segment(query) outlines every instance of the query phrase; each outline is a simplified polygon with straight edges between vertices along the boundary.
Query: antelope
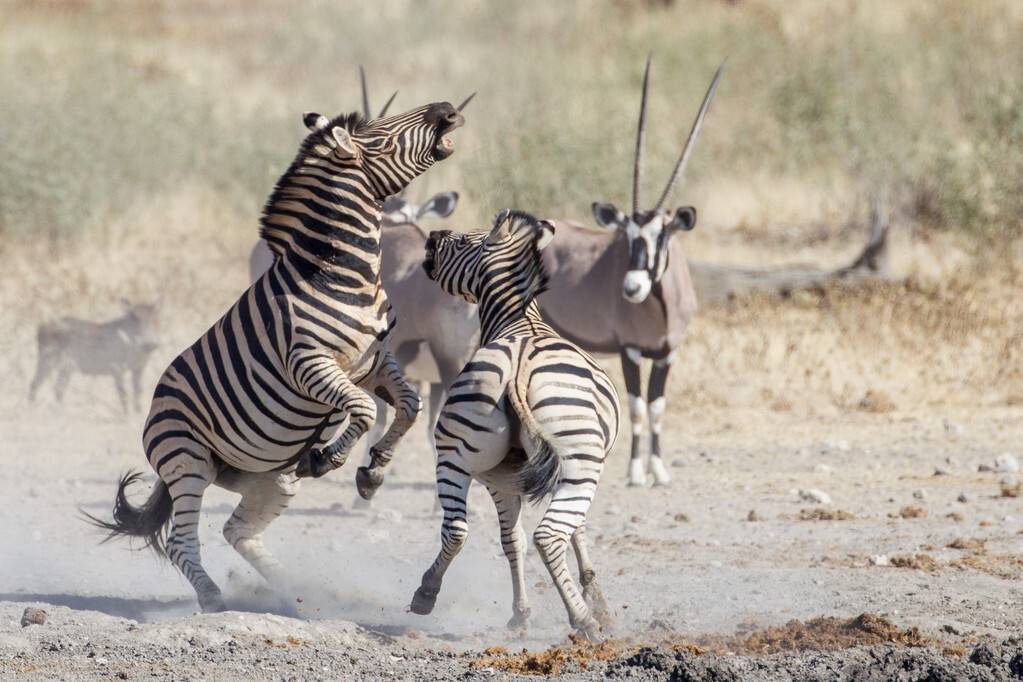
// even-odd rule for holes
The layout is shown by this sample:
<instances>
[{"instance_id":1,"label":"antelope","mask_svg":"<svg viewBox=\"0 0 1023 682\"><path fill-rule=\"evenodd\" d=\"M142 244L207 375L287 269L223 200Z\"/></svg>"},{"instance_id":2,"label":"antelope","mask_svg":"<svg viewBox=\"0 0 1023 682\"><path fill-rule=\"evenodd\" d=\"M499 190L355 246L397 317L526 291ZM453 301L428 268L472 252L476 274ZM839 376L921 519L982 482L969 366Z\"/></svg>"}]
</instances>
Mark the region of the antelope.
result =
<instances>
[{"instance_id":1,"label":"antelope","mask_svg":"<svg viewBox=\"0 0 1023 682\"><path fill-rule=\"evenodd\" d=\"M661 457L659 436L666 403L664 392L670 368L676 360L684 331L697 310L697 299L683 246L674 235L694 229L698 212L691 205L666 210L686 166L725 65L718 67L664 190L652 208L643 209L641 193L650 61L648 56L644 75L634 160L631 214L627 214L611 203L594 202L593 215L602 232L568 221L555 221L557 235L547 252L550 289L539 301L545 319L559 333L588 352L620 354L629 402L632 434L628 481L630 485L645 486L647 470L653 475L654 485L669 485L671 479ZM645 468L640 451L645 417L649 417L651 455ZM640 366L644 358L652 362L644 403Z\"/></svg>"}]
</instances>

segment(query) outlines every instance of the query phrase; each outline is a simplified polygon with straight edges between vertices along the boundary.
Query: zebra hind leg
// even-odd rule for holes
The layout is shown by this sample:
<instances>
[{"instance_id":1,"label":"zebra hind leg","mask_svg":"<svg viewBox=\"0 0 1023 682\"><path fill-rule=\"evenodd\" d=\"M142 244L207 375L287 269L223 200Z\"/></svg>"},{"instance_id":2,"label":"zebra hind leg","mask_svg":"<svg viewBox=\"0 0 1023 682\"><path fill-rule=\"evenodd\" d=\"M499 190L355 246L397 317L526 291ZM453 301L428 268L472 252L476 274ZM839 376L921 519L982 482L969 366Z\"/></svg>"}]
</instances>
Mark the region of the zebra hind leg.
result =
<instances>
[{"instance_id":1,"label":"zebra hind leg","mask_svg":"<svg viewBox=\"0 0 1023 682\"><path fill-rule=\"evenodd\" d=\"M581 526L572 534L572 544L575 551L583 593L583 597L593 615L605 631L609 629L613 622L609 607L596 580L596 575L589 557L588 548L585 535L585 526Z\"/></svg>"},{"instance_id":2,"label":"zebra hind leg","mask_svg":"<svg viewBox=\"0 0 1023 682\"><path fill-rule=\"evenodd\" d=\"M272 586L281 587L285 582L281 564L266 548L263 542L263 532L288 506L301 484L293 473L277 473L255 474L230 470L222 473L217 480L217 485L242 494L242 498L223 528L223 534L228 543Z\"/></svg>"},{"instance_id":3,"label":"zebra hind leg","mask_svg":"<svg viewBox=\"0 0 1023 682\"><path fill-rule=\"evenodd\" d=\"M551 576L568 612L570 623L580 636L592 641L600 639L601 627L572 577L567 565L567 555L570 539L584 523L595 485L584 486L582 492L578 484L561 482L558 486L549 505L533 535L534 543Z\"/></svg>"},{"instance_id":4,"label":"zebra hind leg","mask_svg":"<svg viewBox=\"0 0 1023 682\"><path fill-rule=\"evenodd\" d=\"M357 470L356 481L357 490L364 499L370 499L383 482L385 469L392 459L395 446L412 426L421 409L421 398L404 377L393 355L387 351L380 367L376 372L373 393L395 409L395 418L382 438L373 445L370 450L371 461L368 467L361 467Z\"/></svg>"},{"instance_id":5,"label":"zebra hind leg","mask_svg":"<svg viewBox=\"0 0 1023 682\"><path fill-rule=\"evenodd\" d=\"M513 591L513 614L506 626L512 630L525 630L528 626L530 611L526 594L524 571L526 543L526 535L521 522L522 498L516 494L502 492L488 488L496 506L500 527L502 548L508 561L511 574Z\"/></svg>"},{"instance_id":6,"label":"zebra hind leg","mask_svg":"<svg viewBox=\"0 0 1023 682\"><path fill-rule=\"evenodd\" d=\"M472 479L463 469L448 462L442 456L437 468L437 494L444 512L441 533L442 548L437 557L429 569L423 575L420 587L415 591L410 607L411 612L420 615L426 615L432 612L446 571L455 557L461 549L468 535L468 525L466 515L468 493Z\"/></svg>"},{"instance_id":7,"label":"zebra hind leg","mask_svg":"<svg viewBox=\"0 0 1023 682\"><path fill-rule=\"evenodd\" d=\"M186 448L179 447L168 456L159 456L157 452L150 455L151 461L160 462L161 467L158 473L167 486L172 502L171 528L166 544L167 556L190 582L196 592L202 612L218 612L226 609L221 591L202 566L198 530L203 493L216 480L217 472L209 450L194 442Z\"/></svg>"}]
</instances>

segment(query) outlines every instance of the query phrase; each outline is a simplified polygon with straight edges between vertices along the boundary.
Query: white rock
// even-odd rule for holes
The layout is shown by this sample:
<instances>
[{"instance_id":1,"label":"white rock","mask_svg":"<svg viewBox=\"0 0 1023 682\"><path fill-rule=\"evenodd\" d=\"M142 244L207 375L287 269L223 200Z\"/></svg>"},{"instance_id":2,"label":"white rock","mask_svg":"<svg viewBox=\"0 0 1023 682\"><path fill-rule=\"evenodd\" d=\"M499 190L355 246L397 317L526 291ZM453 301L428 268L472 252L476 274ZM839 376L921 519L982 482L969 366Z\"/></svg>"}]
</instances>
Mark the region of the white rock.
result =
<instances>
[{"instance_id":1,"label":"white rock","mask_svg":"<svg viewBox=\"0 0 1023 682\"><path fill-rule=\"evenodd\" d=\"M817 473L828 474L832 473L833 469L829 466L825 464L820 464L815 465L814 470Z\"/></svg>"},{"instance_id":2,"label":"white rock","mask_svg":"<svg viewBox=\"0 0 1023 682\"><path fill-rule=\"evenodd\" d=\"M804 501L827 505L832 503L830 495L818 489L807 489L803 490L799 490L799 498Z\"/></svg>"},{"instance_id":3,"label":"white rock","mask_svg":"<svg viewBox=\"0 0 1023 682\"><path fill-rule=\"evenodd\" d=\"M961 492L957 498L957 501L961 503L967 503L971 500L970 499L966 492Z\"/></svg>"},{"instance_id":4,"label":"white rock","mask_svg":"<svg viewBox=\"0 0 1023 682\"><path fill-rule=\"evenodd\" d=\"M978 466L978 471L983 472L1012 473L1018 473L1020 470L1020 465L1018 459L1013 455L1009 453L1004 453L996 458L993 463L983 463Z\"/></svg>"},{"instance_id":5,"label":"white rock","mask_svg":"<svg viewBox=\"0 0 1023 682\"><path fill-rule=\"evenodd\" d=\"M945 418L943 421L944 431L950 435L959 436L965 434L965 427L961 424Z\"/></svg>"},{"instance_id":6,"label":"white rock","mask_svg":"<svg viewBox=\"0 0 1023 682\"><path fill-rule=\"evenodd\" d=\"M843 439L826 439L823 444L826 450L832 450L842 452L850 451L851 447L848 441Z\"/></svg>"},{"instance_id":7,"label":"white rock","mask_svg":"<svg viewBox=\"0 0 1023 682\"><path fill-rule=\"evenodd\" d=\"M870 564L876 566L886 566L890 565L889 558L885 555L874 555L869 558Z\"/></svg>"},{"instance_id":8,"label":"white rock","mask_svg":"<svg viewBox=\"0 0 1023 682\"><path fill-rule=\"evenodd\" d=\"M915 499L922 500L926 498L926 493L923 489L919 489L915 491L912 494Z\"/></svg>"}]
</instances>

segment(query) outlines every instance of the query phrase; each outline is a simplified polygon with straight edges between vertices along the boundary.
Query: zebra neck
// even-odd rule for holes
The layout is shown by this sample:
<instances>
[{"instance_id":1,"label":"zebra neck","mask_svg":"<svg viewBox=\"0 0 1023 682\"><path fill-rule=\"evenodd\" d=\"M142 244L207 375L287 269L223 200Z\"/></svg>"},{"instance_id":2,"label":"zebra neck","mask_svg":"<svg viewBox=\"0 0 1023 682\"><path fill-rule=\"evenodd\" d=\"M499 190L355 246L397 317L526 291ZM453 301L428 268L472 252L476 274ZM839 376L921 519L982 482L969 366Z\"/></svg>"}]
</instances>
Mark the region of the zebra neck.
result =
<instances>
[{"instance_id":1,"label":"zebra neck","mask_svg":"<svg viewBox=\"0 0 1023 682\"><path fill-rule=\"evenodd\" d=\"M319 286L336 289L361 290L378 287L380 280L380 205L370 188L370 181L361 170L337 165L319 157L308 157L296 161L279 181L264 210L261 233L271 248L305 279Z\"/></svg>"},{"instance_id":2,"label":"zebra neck","mask_svg":"<svg viewBox=\"0 0 1023 682\"><path fill-rule=\"evenodd\" d=\"M486 300L482 301L479 306L479 312L481 323L481 346L489 343L498 338L521 333L535 334L542 331L551 331L550 327L544 322L535 299L531 299L526 302L518 302L512 305L505 301L498 305ZM488 302L493 305L488 306Z\"/></svg>"}]
</instances>

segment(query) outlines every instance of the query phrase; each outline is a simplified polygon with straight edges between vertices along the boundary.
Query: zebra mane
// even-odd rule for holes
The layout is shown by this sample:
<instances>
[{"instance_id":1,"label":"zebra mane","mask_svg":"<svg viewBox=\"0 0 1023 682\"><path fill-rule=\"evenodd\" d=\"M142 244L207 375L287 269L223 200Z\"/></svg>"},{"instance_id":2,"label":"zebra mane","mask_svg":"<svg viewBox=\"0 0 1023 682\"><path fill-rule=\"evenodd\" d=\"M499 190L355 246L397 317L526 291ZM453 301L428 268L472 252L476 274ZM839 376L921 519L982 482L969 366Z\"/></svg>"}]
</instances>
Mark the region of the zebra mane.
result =
<instances>
[{"instance_id":1,"label":"zebra mane","mask_svg":"<svg viewBox=\"0 0 1023 682\"><path fill-rule=\"evenodd\" d=\"M529 239L527 259L525 264L528 269L527 273L529 277L523 293L526 306L539 295L549 288L549 275L541 252L537 245L535 234ZM540 222L536 217L524 211L512 210L507 215L506 219L514 224L516 220L526 222L534 231L539 228Z\"/></svg>"},{"instance_id":2,"label":"zebra mane","mask_svg":"<svg viewBox=\"0 0 1023 682\"><path fill-rule=\"evenodd\" d=\"M319 130L310 132L303 140L294 158L285 171L277 180L261 211L259 232L260 238L264 239L276 257L283 254L283 249L273 237L283 231L280 226L270 225L267 221L278 201L282 200L284 192L287 188L287 182L313 151L314 146L323 142L326 135L330 135L330 130L335 127L342 127L354 134L364 128L368 121L361 112L353 112L347 114L343 113L330 120L328 124Z\"/></svg>"}]
</instances>

